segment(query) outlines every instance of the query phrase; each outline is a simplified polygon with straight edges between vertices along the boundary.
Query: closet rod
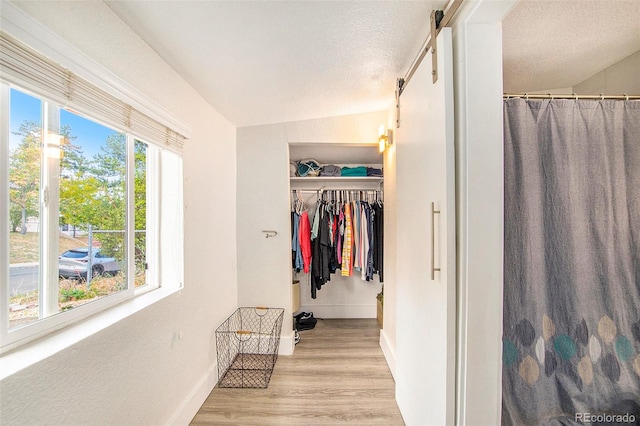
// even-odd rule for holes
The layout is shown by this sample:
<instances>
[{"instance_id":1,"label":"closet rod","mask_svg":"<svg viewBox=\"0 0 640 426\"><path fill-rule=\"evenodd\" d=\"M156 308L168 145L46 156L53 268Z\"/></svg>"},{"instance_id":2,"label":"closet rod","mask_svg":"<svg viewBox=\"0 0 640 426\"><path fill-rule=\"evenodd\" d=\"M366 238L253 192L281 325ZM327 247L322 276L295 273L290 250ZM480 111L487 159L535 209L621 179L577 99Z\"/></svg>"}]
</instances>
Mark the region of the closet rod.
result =
<instances>
[{"instance_id":1,"label":"closet rod","mask_svg":"<svg viewBox=\"0 0 640 426\"><path fill-rule=\"evenodd\" d=\"M603 100L607 99L626 100L636 100L640 99L640 96L636 95L631 96L626 94L620 95L588 95L566 94L538 94L516 93L503 93L503 99L517 98L532 99L582 99Z\"/></svg>"},{"instance_id":2,"label":"closet rod","mask_svg":"<svg viewBox=\"0 0 640 426\"><path fill-rule=\"evenodd\" d=\"M322 189L292 189L291 192L295 192L316 193L331 191L335 191L356 192L383 192L383 190L377 189L356 189L334 188L324 188Z\"/></svg>"}]
</instances>

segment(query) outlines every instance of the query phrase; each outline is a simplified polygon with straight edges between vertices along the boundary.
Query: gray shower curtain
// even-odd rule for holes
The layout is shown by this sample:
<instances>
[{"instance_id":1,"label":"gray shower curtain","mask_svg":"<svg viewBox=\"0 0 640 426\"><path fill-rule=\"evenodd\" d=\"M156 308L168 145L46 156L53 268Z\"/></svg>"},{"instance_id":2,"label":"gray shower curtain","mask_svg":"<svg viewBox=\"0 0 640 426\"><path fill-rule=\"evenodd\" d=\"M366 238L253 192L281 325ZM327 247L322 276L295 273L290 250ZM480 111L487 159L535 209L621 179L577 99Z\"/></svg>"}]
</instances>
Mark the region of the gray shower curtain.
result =
<instances>
[{"instance_id":1,"label":"gray shower curtain","mask_svg":"<svg viewBox=\"0 0 640 426\"><path fill-rule=\"evenodd\" d=\"M610 100L539 100L509 99L504 101L505 212L502 424L510 425L640 424L640 101Z\"/></svg>"}]
</instances>

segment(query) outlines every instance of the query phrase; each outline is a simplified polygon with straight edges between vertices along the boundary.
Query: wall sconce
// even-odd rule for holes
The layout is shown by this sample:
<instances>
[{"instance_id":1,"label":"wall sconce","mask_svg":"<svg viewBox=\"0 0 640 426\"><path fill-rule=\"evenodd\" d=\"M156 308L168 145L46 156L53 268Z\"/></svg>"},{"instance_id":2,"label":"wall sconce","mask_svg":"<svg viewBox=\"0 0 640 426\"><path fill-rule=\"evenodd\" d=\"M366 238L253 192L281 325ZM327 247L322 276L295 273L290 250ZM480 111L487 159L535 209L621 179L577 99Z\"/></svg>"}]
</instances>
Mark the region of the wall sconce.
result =
<instances>
[{"instance_id":1,"label":"wall sconce","mask_svg":"<svg viewBox=\"0 0 640 426\"><path fill-rule=\"evenodd\" d=\"M379 127L379 141L378 139L379 147L379 151L380 153L384 152L387 147L393 144L393 132L391 129L387 129L385 134L384 124Z\"/></svg>"}]
</instances>

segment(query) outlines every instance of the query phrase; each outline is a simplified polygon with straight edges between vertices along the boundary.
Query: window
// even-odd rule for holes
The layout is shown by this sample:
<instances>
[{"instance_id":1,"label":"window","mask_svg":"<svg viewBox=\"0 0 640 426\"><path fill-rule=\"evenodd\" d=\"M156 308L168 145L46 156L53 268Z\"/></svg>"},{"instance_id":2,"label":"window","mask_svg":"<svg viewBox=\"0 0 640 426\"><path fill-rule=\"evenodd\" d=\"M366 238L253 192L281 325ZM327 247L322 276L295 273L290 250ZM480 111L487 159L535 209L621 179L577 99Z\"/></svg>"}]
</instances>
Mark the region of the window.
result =
<instances>
[{"instance_id":1,"label":"window","mask_svg":"<svg viewBox=\"0 0 640 426\"><path fill-rule=\"evenodd\" d=\"M9 331L127 290L150 287L147 278L147 244L158 244L153 239L153 232L147 237L148 200L147 187L158 187L147 182L157 179L157 173L148 165L154 155L154 147L47 101L10 87L8 100L10 116L8 157L9 215L9 269L8 296ZM133 215L134 232L127 232L127 215ZM131 208L127 206L128 192L133 192ZM127 174L127 164L133 164L133 174ZM129 257L135 266L128 274ZM128 239L132 240L133 250L129 254ZM60 129L57 133L42 129Z\"/></svg>"},{"instance_id":2,"label":"window","mask_svg":"<svg viewBox=\"0 0 640 426\"><path fill-rule=\"evenodd\" d=\"M0 252L0 353L160 286L179 288L182 283L182 205L182 185L181 136L66 70L61 73L57 66L2 33L0 122L0 221L5 223L0 239L0 246L9 248ZM56 87L50 87L48 79L55 79L56 74L65 74L66 86L78 98L61 102ZM171 247L161 253L158 248L162 241ZM12 64L12 56L21 58Z\"/></svg>"}]
</instances>

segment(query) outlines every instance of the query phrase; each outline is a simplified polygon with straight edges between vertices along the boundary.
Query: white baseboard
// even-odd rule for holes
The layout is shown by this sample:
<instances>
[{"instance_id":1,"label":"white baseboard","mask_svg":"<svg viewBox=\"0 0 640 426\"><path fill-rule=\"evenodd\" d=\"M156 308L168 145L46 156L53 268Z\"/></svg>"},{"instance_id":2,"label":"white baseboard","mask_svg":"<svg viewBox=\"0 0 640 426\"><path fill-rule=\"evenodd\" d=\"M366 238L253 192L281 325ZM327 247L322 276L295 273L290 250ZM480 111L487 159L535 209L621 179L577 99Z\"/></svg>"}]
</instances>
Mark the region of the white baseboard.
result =
<instances>
[{"instance_id":1,"label":"white baseboard","mask_svg":"<svg viewBox=\"0 0 640 426\"><path fill-rule=\"evenodd\" d=\"M295 345L294 336L293 330L285 335L284 332L281 336L279 346L278 355L285 355L285 356L293 354Z\"/></svg>"},{"instance_id":2,"label":"white baseboard","mask_svg":"<svg viewBox=\"0 0 640 426\"><path fill-rule=\"evenodd\" d=\"M386 335L383 328L380 332L380 346L384 355L391 373L395 380L395 370L396 366L395 353L394 348L391 347L389 343Z\"/></svg>"},{"instance_id":3,"label":"white baseboard","mask_svg":"<svg viewBox=\"0 0 640 426\"><path fill-rule=\"evenodd\" d=\"M300 307L300 311L309 312L313 312L314 317L327 319L332 318L377 318L377 305L375 304L357 305L303 305Z\"/></svg>"},{"instance_id":4,"label":"white baseboard","mask_svg":"<svg viewBox=\"0 0 640 426\"><path fill-rule=\"evenodd\" d=\"M170 420L168 424L176 426L189 425L217 383L217 363L214 363L209 370L202 378L192 391L185 399L178 410Z\"/></svg>"}]
</instances>

